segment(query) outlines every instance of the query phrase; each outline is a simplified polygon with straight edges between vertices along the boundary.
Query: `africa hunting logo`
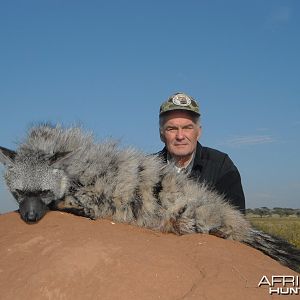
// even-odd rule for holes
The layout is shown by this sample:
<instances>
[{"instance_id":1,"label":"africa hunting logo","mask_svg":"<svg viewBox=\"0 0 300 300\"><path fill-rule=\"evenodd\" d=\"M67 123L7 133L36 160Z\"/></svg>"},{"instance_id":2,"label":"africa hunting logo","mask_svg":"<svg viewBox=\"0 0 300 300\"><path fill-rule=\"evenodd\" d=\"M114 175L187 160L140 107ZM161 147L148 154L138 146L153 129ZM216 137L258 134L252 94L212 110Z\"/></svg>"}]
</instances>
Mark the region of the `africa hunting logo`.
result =
<instances>
[{"instance_id":1,"label":"africa hunting logo","mask_svg":"<svg viewBox=\"0 0 300 300\"><path fill-rule=\"evenodd\" d=\"M271 295L275 294L280 295L299 295L300 288L299 285L299 276L285 275L274 275L269 279L265 274L261 279L258 285L258 287L262 286L263 285L268 285L269 287L269 294Z\"/></svg>"}]
</instances>

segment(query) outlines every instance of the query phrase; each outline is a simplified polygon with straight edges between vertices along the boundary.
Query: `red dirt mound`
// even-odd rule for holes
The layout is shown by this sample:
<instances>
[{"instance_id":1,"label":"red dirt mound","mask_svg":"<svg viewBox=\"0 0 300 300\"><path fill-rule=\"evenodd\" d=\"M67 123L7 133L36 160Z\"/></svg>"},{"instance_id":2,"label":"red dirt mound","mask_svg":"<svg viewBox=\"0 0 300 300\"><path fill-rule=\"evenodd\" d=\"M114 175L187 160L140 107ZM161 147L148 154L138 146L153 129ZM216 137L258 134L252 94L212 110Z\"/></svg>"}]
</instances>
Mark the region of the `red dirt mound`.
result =
<instances>
[{"instance_id":1,"label":"red dirt mound","mask_svg":"<svg viewBox=\"0 0 300 300\"><path fill-rule=\"evenodd\" d=\"M270 296L268 286L257 287L263 275L270 277L274 275L299 275L260 252L240 243L221 239L213 236L198 234L179 236L157 232L124 224L115 224L107 219L94 221L60 212L49 212L39 223L32 225L25 224L16 212L0 215L0 299L7 299L125 299L231 299L273 299L281 296ZM284 299L297 299L299 295L284 296Z\"/></svg>"}]
</instances>

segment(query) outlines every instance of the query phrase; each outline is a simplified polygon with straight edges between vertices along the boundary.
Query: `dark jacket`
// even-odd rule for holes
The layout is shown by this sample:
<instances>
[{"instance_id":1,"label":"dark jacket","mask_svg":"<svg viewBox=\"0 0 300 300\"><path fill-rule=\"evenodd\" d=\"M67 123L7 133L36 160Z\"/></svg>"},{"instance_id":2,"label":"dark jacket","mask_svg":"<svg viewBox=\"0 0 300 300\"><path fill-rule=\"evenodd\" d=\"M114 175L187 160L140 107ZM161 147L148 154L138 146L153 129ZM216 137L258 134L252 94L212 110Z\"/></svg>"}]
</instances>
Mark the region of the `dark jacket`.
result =
<instances>
[{"instance_id":1,"label":"dark jacket","mask_svg":"<svg viewBox=\"0 0 300 300\"><path fill-rule=\"evenodd\" d=\"M204 182L221 194L223 194L228 201L231 204L245 214L245 199L242 187L240 174L238 170L227 154L211 148L204 147L198 142L195 156L191 172L190 172L189 176L198 182ZM163 150L157 153L166 163L167 161L167 151L165 147Z\"/></svg>"}]
</instances>

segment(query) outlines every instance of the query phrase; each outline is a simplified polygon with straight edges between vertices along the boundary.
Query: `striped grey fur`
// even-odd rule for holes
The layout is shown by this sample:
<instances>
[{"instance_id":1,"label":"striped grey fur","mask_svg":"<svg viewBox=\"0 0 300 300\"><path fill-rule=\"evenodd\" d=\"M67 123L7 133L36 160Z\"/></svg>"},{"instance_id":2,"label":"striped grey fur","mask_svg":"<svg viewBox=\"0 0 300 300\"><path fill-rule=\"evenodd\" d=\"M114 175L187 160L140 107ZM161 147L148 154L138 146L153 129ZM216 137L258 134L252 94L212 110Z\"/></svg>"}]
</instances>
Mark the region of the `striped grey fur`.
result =
<instances>
[{"instance_id":1,"label":"striped grey fur","mask_svg":"<svg viewBox=\"0 0 300 300\"><path fill-rule=\"evenodd\" d=\"M63 128L59 126L41 125L32 128L23 143L14 151L0 147L0 160L6 167L5 178L7 185L19 204L21 217L27 222L35 222L42 218L49 208L70 212L94 219L103 218L109 218L113 221L132 224L166 232L172 232L177 234L200 233L212 234L224 238L240 241L260 250L285 265L299 272L300 256L300 251L284 241L253 229L249 223L239 211L235 209L220 195L203 184L198 184L191 180L184 174L178 174L172 165L165 165L158 157L148 155L133 149L120 149L116 143L111 141L95 143L91 134L84 133L79 127Z\"/></svg>"}]
</instances>

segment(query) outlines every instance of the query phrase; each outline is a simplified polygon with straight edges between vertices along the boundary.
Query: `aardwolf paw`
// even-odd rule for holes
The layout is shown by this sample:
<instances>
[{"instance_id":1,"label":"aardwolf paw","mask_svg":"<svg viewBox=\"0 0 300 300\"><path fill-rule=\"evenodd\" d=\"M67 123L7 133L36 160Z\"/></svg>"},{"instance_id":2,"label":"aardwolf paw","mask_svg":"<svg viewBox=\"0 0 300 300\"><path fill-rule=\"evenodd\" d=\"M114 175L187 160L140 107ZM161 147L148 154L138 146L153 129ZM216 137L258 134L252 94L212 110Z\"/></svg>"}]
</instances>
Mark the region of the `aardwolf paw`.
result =
<instances>
[{"instance_id":1,"label":"aardwolf paw","mask_svg":"<svg viewBox=\"0 0 300 300\"><path fill-rule=\"evenodd\" d=\"M220 238L227 239L229 236L230 235L226 233L221 230L220 227L213 227L215 228L211 228L208 233L211 235L212 235L216 236Z\"/></svg>"}]
</instances>

